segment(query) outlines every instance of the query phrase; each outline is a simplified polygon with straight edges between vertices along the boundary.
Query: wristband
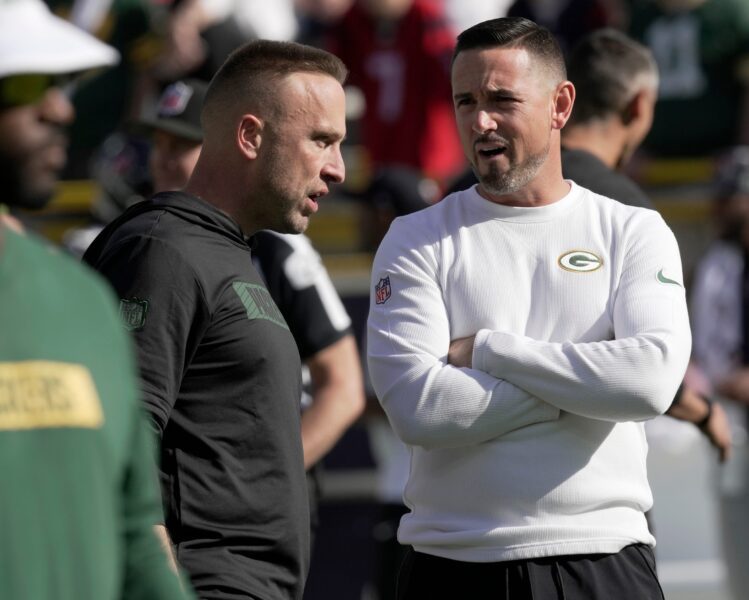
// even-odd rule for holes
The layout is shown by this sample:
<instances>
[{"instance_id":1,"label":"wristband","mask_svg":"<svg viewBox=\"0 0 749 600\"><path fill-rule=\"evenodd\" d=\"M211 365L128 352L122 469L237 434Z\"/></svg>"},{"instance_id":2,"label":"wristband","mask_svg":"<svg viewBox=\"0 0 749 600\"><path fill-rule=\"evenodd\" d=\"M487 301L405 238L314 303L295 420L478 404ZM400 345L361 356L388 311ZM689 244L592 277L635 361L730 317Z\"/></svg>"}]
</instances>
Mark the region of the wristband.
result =
<instances>
[{"instance_id":1,"label":"wristband","mask_svg":"<svg viewBox=\"0 0 749 600\"><path fill-rule=\"evenodd\" d=\"M700 395L700 396L705 403L707 407L707 412L705 416L699 421L694 424L700 429L704 429L709 422L712 415L713 409L713 402L710 398Z\"/></svg>"}]
</instances>

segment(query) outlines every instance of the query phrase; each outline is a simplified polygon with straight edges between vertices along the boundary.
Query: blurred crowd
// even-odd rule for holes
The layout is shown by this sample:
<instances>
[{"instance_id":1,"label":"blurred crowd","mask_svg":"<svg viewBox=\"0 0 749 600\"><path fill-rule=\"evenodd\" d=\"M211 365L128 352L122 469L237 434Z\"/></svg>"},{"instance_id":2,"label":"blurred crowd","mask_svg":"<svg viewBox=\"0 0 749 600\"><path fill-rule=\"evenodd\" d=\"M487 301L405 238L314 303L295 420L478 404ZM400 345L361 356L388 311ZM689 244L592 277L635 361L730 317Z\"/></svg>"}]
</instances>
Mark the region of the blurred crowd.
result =
<instances>
[{"instance_id":1,"label":"blurred crowd","mask_svg":"<svg viewBox=\"0 0 749 600\"><path fill-rule=\"evenodd\" d=\"M349 144L362 144L367 173L392 165L405 165L445 185L464 165L452 127L448 66L455 35L472 22L503 15L527 17L552 30L566 51L588 32L601 27L615 27L651 48L660 70L659 98L653 128L644 145L644 152L657 157L707 156L747 140L745 89L749 71L746 58L746 8L734 0L503 0L492 2L437 0L285 0L268 4L257 1L203 0L114 0L107 2L48 0L51 9L120 50L124 59L116 66L82 82L73 96L78 118L74 126L66 178L91 177L91 162L106 138L128 122L153 110L161 91L170 83L183 78L209 79L228 54L241 43L256 38L297 40L334 51L350 68L349 86L359 89L362 100L350 109L359 125Z\"/></svg>"},{"instance_id":2,"label":"blurred crowd","mask_svg":"<svg viewBox=\"0 0 749 600\"><path fill-rule=\"evenodd\" d=\"M749 125L749 3L738 0L272 0L45 0L51 11L120 51L120 63L85 74L74 80L70 92L77 118L70 126L70 142L63 180L93 182L86 227L71 228L54 240L79 257L103 226L155 191L181 187L180 161L196 159L201 143L199 108L190 107L190 96L202 97L206 85L235 47L256 39L298 41L336 53L350 70L346 85L348 134L343 146L348 177L325 201L355 207L357 215L354 252L373 253L393 219L439 201L448 192L462 187L468 168L454 122L450 80L451 58L457 33L482 20L508 15L528 17L552 31L568 54L591 32L608 27L623 32L649 49L658 67L658 83L649 124L631 147L623 147L611 164L649 192L664 173L675 186L698 181L709 204L709 221L702 222L706 243L692 260L685 261L695 348L686 384L716 405L722 420L708 436L725 460L733 443L745 440L749 398ZM377 565L369 588L373 598L394 599L394 571L400 558L394 530L404 510L400 496L408 470L408 451L393 435L368 383L363 360L364 382L354 379L367 399L366 409L352 407L335 436L357 421L365 430L377 474L375 497L378 507L371 538ZM721 492L721 517L735 594L749 590L744 571L749 494L743 483ZM362 349L365 320L352 312L340 329L352 334ZM41 226L39 218L21 209L13 215L30 228ZM337 439L329 439L315 461L332 448ZM310 248L306 249L319 264L319 256Z\"/></svg>"},{"instance_id":3,"label":"blurred crowd","mask_svg":"<svg viewBox=\"0 0 749 600\"><path fill-rule=\"evenodd\" d=\"M104 188L106 197L96 201L123 206L149 194L152 188L146 162L150 140L131 125L155 114L161 93L171 83L188 78L207 82L234 47L256 38L294 40L324 48L341 57L349 68L347 160L349 176L339 194L359 200L381 220L405 208L376 201L373 182L404 171L420 183L424 203L434 202L467 168L454 127L448 66L456 34L474 22L503 15L528 17L554 32L565 52L592 30L609 26L625 32L651 49L659 68L660 79L652 129L627 169L637 178L647 178L653 160L693 157L718 159L733 146L749 142L749 101L746 96L749 77L747 8L737 0L511 0L480 1L436 0L281 0L269 4L254 0L113 0L106 2L47 0L51 10L115 47L123 55L120 64L79 81L73 97L77 118L71 129L71 140L64 180L93 179ZM368 251L377 246L377 233L366 231L361 241ZM109 216L112 207L96 207Z\"/></svg>"}]
</instances>

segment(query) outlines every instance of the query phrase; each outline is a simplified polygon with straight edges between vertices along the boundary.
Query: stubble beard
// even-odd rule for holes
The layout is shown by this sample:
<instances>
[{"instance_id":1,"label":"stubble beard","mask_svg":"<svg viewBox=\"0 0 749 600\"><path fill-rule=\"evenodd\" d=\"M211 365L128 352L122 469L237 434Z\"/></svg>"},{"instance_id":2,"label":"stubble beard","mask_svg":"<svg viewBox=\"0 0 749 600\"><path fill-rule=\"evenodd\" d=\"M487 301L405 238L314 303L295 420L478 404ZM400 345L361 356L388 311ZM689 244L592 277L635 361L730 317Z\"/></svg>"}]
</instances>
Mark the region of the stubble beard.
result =
<instances>
[{"instance_id":1,"label":"stubble beard","mask_svg":"<svg viewBox=\"0 0 749 600\"><path fill-rule=\"evenodd\" d=\"M284 214L283 223L285 233L296 234L300 234L305 232L309 223L309 217L305 217L291 209Z\"/></svg>"},{"instance_id":2,"label":"stubble beard","mask_svg":"<svg viewBox=\"0 0 749 600\"><path fill-rule=\"evenodd\" d=\"M480 173L477 167L474 167L474 171L482 187L490 194L500 196L518 192L531 182L547 159L550 149L550 138L543 149L539 152L531 155L520 164L513 164L505 171L501 171L496 162L491 162L487 173ZM513 155L509 155L510 161Z\"/></svg>"},{"instance_id":3,"label":"stubble beard","mask_svg":"<svg viewBox=\"0 0 749 600\"><path fill-rule=\"evenodd\" d=\"M283 176L281 175L274 183L273 188L275 193L272 196L277 204L274 208L278 212L273 220L277 225L270 228L282 233L300 234L305 232L309 223L309 217L302 214L300 204L305 199L294 198L290 190L285 188L283 184Z\"/></svg>"},{"instance_id":4,"label":"stubble beard","mask_svg":"<svg viewBox=\"0 0 749 600\"><path fill-rule=\"evenodd\" d=\"M281 233L299 234L306 230L309 222L309 217L304 216L301 212L301 208L304 198L298 198L289 184L288 173L284 171L282 157L277 154L274 147L271 147L265 165L266 175L259 191L258 198L264 205L261 212L262 220L259 228L272 230Z\"/></svg>"}]
</instances>

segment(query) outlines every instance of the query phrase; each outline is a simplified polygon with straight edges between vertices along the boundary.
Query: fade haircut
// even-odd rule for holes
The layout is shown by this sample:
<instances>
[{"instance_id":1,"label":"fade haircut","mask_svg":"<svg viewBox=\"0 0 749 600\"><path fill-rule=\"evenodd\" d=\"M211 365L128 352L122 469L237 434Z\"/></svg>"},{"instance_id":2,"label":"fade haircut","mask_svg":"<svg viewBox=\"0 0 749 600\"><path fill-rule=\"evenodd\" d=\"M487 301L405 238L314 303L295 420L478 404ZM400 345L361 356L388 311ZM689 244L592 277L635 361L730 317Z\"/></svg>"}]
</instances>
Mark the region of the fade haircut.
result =
<instances>
[{"instance_id":1,"label":"fade haircut","mask_svg":"<svg viewBox=\"0 0 749 600\"><path fill-rule=\"evenodd\" d=\"M650 50L618 30L606 28L594 31L581 40L573 49L569 56L568 69L569 77L576 89L576 98L569 124L581 124L622 114L636 93L644 86L650 86L656 90L658 83L658 68Z\"/></svg>"},{"instance_id":2,"label":"fade haircut","mask_svg":"<svg viewBox=\"0 0 749 600\"><path fill-rule=\"evenodd\" d=\"M452 59L453 63L459 54L464 51L499 47L524 49L544 66L552 77L557 79L556 83L563 81L567 77L563 53L554 35L547 29L530 20L519 17L503 17L489 20L476 24L459 34Z\"/></svg>"},{"instance_id":3,"label":"fade haircut","mask_svg":"<svg viewBox=\"0 0 749 600\"><path fill-rule=\"evenodd\" d=\"M275 110L279 103L275 96L274 82L292 73L316 73L331 76L343 86L348 74L347 68L339 58L325 50L294 42L263 40L255 40L241 46L232 52L211 80L206 93L201 119L205 132L208 120L229 111L238 100L247 105L261 106L270 111Z\"/></svg>"}]
</instances>

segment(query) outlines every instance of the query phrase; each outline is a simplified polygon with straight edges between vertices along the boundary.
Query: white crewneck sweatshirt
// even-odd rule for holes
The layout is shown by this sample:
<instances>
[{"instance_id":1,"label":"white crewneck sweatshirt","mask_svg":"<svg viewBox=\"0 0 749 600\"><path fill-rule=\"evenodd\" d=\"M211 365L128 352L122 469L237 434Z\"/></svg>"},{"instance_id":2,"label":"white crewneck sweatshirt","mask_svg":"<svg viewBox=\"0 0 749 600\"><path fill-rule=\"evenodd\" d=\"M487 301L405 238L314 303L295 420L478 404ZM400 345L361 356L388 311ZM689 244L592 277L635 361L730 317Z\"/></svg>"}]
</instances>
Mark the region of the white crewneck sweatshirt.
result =
<instances>
[{"instance_id":1,"label":"white crewneck sweatshirt","mask_svg":"<svg viewBox=\"0 0 749 600\"><path fill-rule=\"evenodd\" d=\"M691 342L679 250L672 232L656 211L627 206L570 183L571 191L561 200L542 207L510 207L486 201L474 188L451 195L432 207L395 220L375 256L368 328L368 357L371 381L394 430L411 448L411 473L403 497L411 512L402 519L398 540L422 552L468 562L500 561L568 554L611 553L635 542L654 544L643 514L653 504L646 471L647 444L641 422L667 411L686 368ZM472 370L447 365L449 341L476 334Z\"/></svg>"}]
</instances>

